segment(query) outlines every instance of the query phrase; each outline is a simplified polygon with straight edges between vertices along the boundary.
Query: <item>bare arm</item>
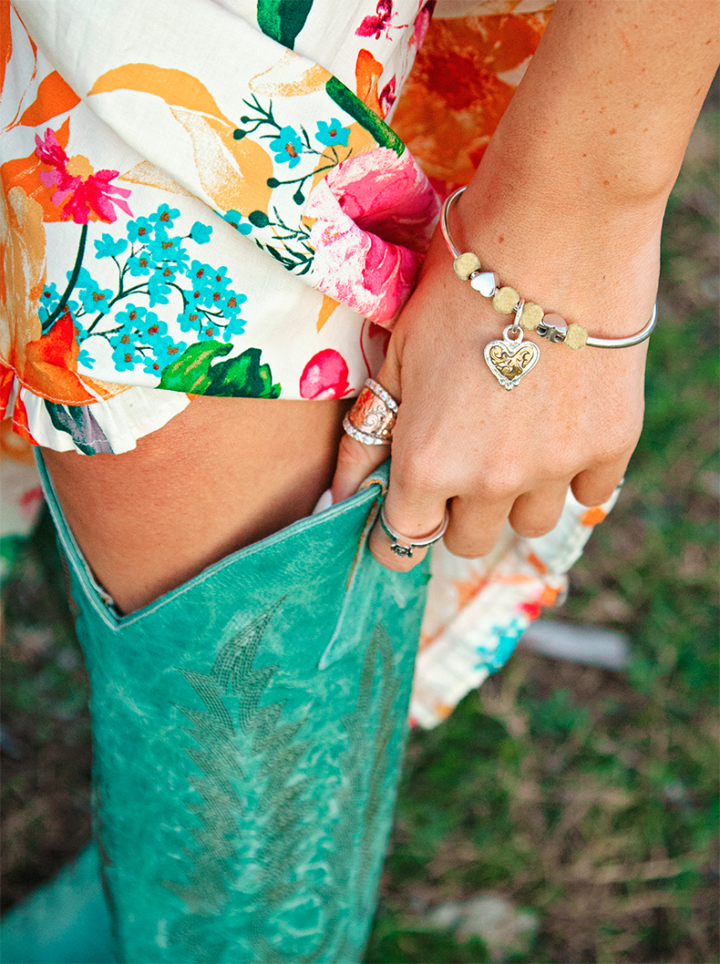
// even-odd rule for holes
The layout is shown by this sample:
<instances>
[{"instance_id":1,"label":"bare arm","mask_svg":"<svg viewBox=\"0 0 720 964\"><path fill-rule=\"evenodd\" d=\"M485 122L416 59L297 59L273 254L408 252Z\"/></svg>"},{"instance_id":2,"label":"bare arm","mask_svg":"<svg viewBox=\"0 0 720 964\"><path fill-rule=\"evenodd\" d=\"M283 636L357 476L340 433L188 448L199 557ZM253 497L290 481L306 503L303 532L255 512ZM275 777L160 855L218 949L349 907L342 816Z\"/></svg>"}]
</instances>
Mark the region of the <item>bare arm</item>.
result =
<instances>
[{"instance_id":1,"label":"bare arm","mask_svg":"<svg viewBox=\"0 0 720 964\"><path fill-rule=\"evenodd\" d=\"M485 265L524 296L601 336L627 335L643 328L650 314L657 289L660 231L667 198L677 175L692 128L718 62L720 6L716 0L559 0L543 40L452 221L461 248L476 252ZM538 535L555 526L569 484L585 505L604 501L621 478L640 434L645 345L618 351L540 344L541 356L537 366L514 392L504 392L483 362L482 349L509 321L452 274L451 258L441 238L435 238L420 283L398 323L379 381L403 402L393 444L393 469L386 514L401 533L422 535L435 528L451 498L451 521L445 542L461 555L481 555L490 550L507 518L521 535ZM337 497L344 497L383 454L347 439L343 443L334 489ZM409 566L389 553L387 538L376 533L372 548L379 560L395 569Z\"/></svg>"}]
</instances>

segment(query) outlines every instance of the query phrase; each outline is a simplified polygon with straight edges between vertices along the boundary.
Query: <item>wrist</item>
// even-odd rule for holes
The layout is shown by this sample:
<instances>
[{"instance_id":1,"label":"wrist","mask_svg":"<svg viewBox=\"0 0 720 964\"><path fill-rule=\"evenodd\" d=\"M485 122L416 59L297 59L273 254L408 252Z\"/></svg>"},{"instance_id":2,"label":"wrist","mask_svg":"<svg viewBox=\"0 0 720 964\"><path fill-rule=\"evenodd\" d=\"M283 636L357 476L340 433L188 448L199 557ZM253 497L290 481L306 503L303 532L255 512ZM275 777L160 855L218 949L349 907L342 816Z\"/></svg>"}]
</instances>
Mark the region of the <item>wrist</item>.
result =
<instances>
[{"instance_id":1,"label":"wrist","mask_svg":"<svg viewBox=\"0 0 720 964\"><path fill-rule=\"evenodd\" d=\"M651 318L641 331L611 339L591 334L577 322L568 322L556 313L546 312L541 305L526 299L515 288L503 284L496 272L483 265L476 253L459 248L450 229L450 212L467 188L461 187L453 192L443 203L440 220L440 230L453 260L453 270L460 280L469 282L470 287L491 303L494 310L500 315L510 320L510 327L506 330L515 338L521 337L521 330L532 331L554 343L562 343L572 349L579 349L585 346L612 349L631 347L647 339L654 328L658 311L654 306Z\"/></svg>"},{"instance_id":2,"label":"wrist","mask_svg":"<svg viewBox=\"0 0 720 964\"><path fill-rule=\"evenodd\" d=\"M628 336L642 329L650 318L655 300L659 268L659 245L664 205L597 205L581 197L558 201L555 191L530 193L522 183L514 184L505 169L491 185L486 171L480 171L449 215L449 227L459 249L476 253L486 271L495 272L502 284L516 289L521 297L586 328L593 336L613 338ZM445 271L452 272L452 256L441 239L439 252L430 262Z\"/></svg>"}]
</instances>

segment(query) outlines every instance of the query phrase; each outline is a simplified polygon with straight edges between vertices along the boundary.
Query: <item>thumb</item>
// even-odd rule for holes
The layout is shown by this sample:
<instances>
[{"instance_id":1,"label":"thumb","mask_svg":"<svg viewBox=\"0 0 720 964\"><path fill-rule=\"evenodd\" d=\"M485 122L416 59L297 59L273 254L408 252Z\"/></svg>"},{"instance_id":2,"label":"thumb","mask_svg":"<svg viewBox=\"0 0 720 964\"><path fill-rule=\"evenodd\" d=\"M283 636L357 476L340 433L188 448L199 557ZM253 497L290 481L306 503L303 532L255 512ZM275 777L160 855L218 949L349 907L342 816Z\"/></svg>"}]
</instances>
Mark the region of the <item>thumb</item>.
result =
<instances>
[{"instance_id":1,"label":"thumb","mask_svg":"<svg viewBox=\"0 0 720 964\"><path fill-rule=\"evenodd\" d=\"M363 444L345 433L340 443L336 469L331 488L334 504L354 494L364 479L390 456L390 444L371 445ZM394 350L394 335L390 342L386 359L375 379L399 404L400 400L399 364Z\"/></svg>"},{"instance_id":2,"label":"thumb","mask_svg":"<svg viewBox=\"0 0 720 964\"><path fill-rule=\"evenodd\" d=\"M331 488L333 500L333 505L353 495L366 477L390 456L390 444L376 445L366 445L345 434L340 442L337 464Z\"/></svg>"}]
</instances>

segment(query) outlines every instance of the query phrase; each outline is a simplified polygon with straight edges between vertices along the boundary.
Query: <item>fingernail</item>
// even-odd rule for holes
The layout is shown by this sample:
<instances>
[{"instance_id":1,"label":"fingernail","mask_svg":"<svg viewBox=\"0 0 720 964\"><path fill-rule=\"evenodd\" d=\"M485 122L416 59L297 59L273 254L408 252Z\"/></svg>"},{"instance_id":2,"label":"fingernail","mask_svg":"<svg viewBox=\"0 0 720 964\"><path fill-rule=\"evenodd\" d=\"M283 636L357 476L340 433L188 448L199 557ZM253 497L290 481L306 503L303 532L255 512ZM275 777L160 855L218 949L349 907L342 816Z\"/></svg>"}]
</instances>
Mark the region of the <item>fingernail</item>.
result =
<instances>
[{"instance_id":1,"label":"fingernail","mask_svg":"<svg viewBox=\"0 0 720 964\"><path fill-rule=\"evenodd\" d=\"M313 510L312 515L315 515L331 507L334 503L332 490L328 488L320 497Z\"/></svg>"}]
</instances>

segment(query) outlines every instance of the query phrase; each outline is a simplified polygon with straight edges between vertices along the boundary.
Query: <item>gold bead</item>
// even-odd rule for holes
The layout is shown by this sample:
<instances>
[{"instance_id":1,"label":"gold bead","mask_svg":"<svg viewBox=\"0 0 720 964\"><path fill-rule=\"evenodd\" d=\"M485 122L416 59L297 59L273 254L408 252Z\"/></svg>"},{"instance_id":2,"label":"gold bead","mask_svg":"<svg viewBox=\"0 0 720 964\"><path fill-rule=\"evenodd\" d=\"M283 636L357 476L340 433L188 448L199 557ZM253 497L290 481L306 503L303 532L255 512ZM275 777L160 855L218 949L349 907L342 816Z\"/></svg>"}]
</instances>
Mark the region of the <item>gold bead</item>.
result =
<instances>
[{"instance_id":1,"label":"gold bead","mask_svg":"<svg viewBox=\"0 0 720 964\"><path fill-rule=\"evenodd\" d=\"M453 268L457 276L462 280L468 280L472 273L481 269L481 263L477 256L471 252L466 252L457 257L453 263Z\"/></svg>"},{"instance_id":2,"label":"gold bead","mask_svg":"<svg viewBox=\"0 0 720 964\"><path fill-rule=\"evenodd\" d=\"M499 313L504 315L510 314L518 303L520 299L518 292L513 288L508 286L504 286L497 291L492 300L493 308Z\"/></svg>"},{"instance_id":3,"label":"gold bead","mask_svg":"<svg viewBox=\"0 0 720 964\"><path fill-rule=\"evenodd\" d=\"M568 325L564 344L573 349L577 349L582 348L586 344L588 337L588 332L583 326L577 323L572 323Z\"/></svg>"},{"instance_id":4,"label":"gold bead","mask_svg":"<svg viewBox=\"0 0 720 964\"><path fill-rule=\"evenodd\" d=\"M538 326L543 319L544 315L543 309L536 303L529 302L524 305L520 318L520 324L523 329L528 330L536 330Z\"/></svg>"}]
</instances>

